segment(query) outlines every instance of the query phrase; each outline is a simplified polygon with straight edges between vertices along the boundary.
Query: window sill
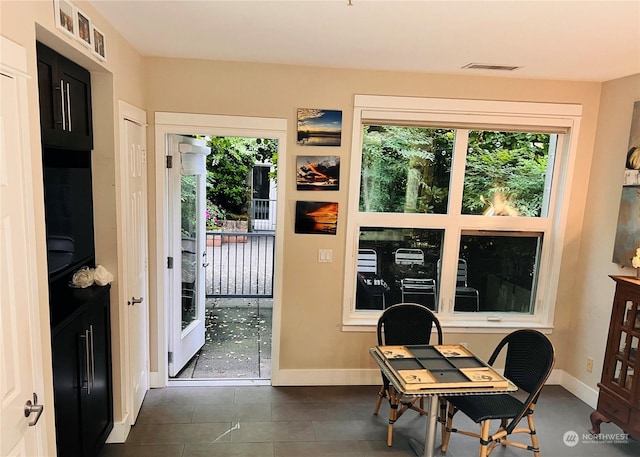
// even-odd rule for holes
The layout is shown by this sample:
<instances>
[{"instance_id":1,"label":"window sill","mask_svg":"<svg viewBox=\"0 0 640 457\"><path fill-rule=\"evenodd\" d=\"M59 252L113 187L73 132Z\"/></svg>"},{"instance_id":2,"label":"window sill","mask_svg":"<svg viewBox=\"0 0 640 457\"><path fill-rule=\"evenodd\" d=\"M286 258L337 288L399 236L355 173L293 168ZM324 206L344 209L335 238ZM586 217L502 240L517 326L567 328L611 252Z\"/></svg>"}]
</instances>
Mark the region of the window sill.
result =
<instances>
[{"instance_id":1,"label":"window sill","mask_svg":"<svg viewBox=\"0 0 640 457\"><path fill-rule=\"evenodd\" d=\"M544 334L552 334L553 330L553 325L548 325L537 322L527 321L504 321L498 322L476 321L444 321L440 320L443 332L453 333L486 334L503 334L518 329L525 328L538 330ZM342 324L342 332L376 332L377 326L377 321L374 323L362 323Z\"/></svg>"}]
</instances>

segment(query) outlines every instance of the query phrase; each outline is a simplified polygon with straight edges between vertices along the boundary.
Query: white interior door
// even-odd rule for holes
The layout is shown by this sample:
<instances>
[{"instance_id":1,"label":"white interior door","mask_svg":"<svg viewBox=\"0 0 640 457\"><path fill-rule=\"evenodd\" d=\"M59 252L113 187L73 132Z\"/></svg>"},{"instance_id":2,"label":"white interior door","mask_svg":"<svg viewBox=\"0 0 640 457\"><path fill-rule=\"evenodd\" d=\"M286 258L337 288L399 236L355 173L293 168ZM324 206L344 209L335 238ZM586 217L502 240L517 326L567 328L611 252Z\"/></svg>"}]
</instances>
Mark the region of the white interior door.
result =
<instances>
[{"instance_id":1,"label":"white interior door","mask_svg":"<svg viewBox=\"0 0 640 457\"><path fill-rule=\"evenodd\" d=\"M0 294L1 301L0 315L0 456L24 456L51 455L44 447L44 421L33 423L40 415L37 410L42 407L43 391L37 391L36 379L42 377L42 369L38 366L39 358L36 351L42 351L41 340L35 337L39 334L38 296L36 286L33 217L30 213L32 192L27 186L30 170L25 164L30 152L22 141L21 117L26 105L22 83L17 78L3 74L0 66ZM25 417L27 402L31 404L32 415ZM5 40L1 39L1 55L7 50ZM2 55L0 64L4 63L6 55ZM41 399L35 399L36 392Z\"/></svg>"},{"instance_id":2,"label":"white interior door","mask_svg":"<svg viewBox=\"0 0 640 457\"><path fill-rule=\"evenodd\" d=\"M148 288L147 205L146 136L145 125L125 118L123 122L127 156L126 167L128 204L126 222L126 261L127 265L126 276L127 281L129 358L131 425L135 423L146 392L149 388L149 349Z\"/></svg>"},{"instance_id":3,"label":"white interior door","mask_svg":"<svg viewBox=\"0 0 640 457\"><path fill-rule=\"evenodd\" d=\"M168 139L168 151L172 159L172 167L168 169L169 211L170 243L169 250L172 261L172 283L169 315L169 376L176 376L205 343L205 292L206 234L205 229L206 171L193 169L190 162L198 159L193 151L200 151L202 161L208 150L204 145L204 141L178 135L170 135Z\"/></svg>"}]
</instances>

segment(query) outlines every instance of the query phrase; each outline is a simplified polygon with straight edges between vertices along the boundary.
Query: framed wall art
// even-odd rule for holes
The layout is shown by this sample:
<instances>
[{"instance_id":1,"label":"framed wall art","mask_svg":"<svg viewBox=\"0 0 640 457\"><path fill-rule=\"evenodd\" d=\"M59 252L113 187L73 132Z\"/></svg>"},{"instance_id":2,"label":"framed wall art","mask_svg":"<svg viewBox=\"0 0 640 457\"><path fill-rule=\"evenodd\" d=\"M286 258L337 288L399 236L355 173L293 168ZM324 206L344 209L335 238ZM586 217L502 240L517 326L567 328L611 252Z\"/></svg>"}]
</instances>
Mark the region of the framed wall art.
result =
<instances>
[{"instance_id":1,"label":"framed wall art","mask_svg":"<svg viewBox=\"0 0 640 457\"><path fill-rule=\"evenodd\" d=\"M297 144L305 146L341 146L342 117L342 111L336 110L298 108L297 113Z\"/></svg>"},{"instance_id":2,"label":"framed wall art","mask_svg":"<svg viewBox=\"0 0 640 457\"><path fill-rule=\"evenodd\" d=\"M96 27L92 25L92 36L93 44L92 53L96 56L101 60L106 62L106 39L103 33Z\"/></svg>"},{"instance_id":3,"label":"framed wall art","mask_svg":"<svg viewBox=\"0 0 640 457\"><path fill-rule=\"evenodd\" d=\"M632 120L625 163L624 180L617 223L613 257L612 261L622 267L632 267L631 259L635 255L636 249L640 248L640 129L640 101L635 101L633 109Z\"/></svg>"},{"instance_id":4,"label":"framed wall art","mask_svg":"<svg viewBox=\"0 0 640 457\"><path fill-rule=\"evenodd\" d=\"M70 36L76 38L75 8L74 5L70 2L66 0L54 0L54 11L56 26L59 29Z\"/></svg>"},{"instance_id":5,"label":"framed wall art","mask_svg":"<svg viewBox=\"0 0 640 457\"><path fill-rule=\"evenodd\" d=\"M91 21L87 15L82 11L76 7L76 36L78 40L84 45L88 47L92 47L92 35L91 30L92 26Z\"/></svg>"},{"instance_id":6,"label":"framed wall art","mask_svg":"<svg viewBox=\"0 0 640 457\"><path fill-rule=\"evenodd\" d=\"M296 201L295 228L295 233L302 234L314 234L335 235L337 230L338 210L338 202L333 202Z\"/></svg>"},{"instance_id":7,"label":"framed wall art","mask_svg":"<svg viewBox=\"0 0 640 457\"><path fill-rule=\"evenodd\" d=\"M296 182L297 190L320 190L335 191L339 190L340 160L339 156L298 156L296 159Z\"/></svg>"}]
</instances>

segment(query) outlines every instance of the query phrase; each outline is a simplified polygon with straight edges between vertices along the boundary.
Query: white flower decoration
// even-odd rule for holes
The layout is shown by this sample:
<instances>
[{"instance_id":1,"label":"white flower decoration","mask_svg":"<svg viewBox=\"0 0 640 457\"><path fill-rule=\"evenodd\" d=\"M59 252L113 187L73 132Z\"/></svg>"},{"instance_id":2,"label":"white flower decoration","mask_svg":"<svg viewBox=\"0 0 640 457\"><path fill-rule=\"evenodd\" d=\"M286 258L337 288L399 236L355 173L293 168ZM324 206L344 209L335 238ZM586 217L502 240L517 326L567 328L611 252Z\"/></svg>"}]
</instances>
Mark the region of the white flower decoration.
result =
<instances>
[{"instance_id":1,"label":"white flower decoration","mask_svg":"<svg viewBox=\"0 0 640 457\"><path fill-rule=\"evenodd\" d=\"M85 266L81 268L73 274L72 281L71 281L74 286L81 288L86 288L90 286L94 283L94 277L93 270Z\"/></svg>"},{"instance_id":2,"label":"white flower decoration","mask_svg":"<svg viewBox=\"0 0 640 457\"><path fill-rule=\"evenodd\" d=\"M94 271L94 277L95 283L99 286L105 286L109 284L113 281L113 276L105 267L101 265L97 265Z\"/></svg>"},{"instance_id":3,"label":"white flower decoration","mask_svg":"<svg viewBox=\"0 0 640 457\"><path fill-rule=\"evenodd\" d=\"M632 259L632 266L635 268L640 268L640 248L638 248L635 255Z\"/></svg>"}]
</instances>

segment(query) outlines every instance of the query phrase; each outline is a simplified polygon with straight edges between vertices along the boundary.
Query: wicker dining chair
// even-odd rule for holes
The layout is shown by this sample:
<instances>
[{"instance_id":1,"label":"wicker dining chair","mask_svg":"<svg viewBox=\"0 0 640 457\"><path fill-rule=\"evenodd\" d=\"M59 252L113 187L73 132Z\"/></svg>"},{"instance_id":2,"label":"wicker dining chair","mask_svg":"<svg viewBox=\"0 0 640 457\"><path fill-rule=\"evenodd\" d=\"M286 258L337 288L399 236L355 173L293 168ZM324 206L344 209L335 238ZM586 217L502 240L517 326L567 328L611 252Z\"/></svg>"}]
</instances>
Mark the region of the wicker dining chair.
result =
<instances>
[{"instance_id":1,"label":"wicker dining chair","mask_svg":"<svg viewBox=\"0 0 640 457\"><path fill-rule=\"evenodd\" d=\"M423 345L430 344L431 334L434 326L437 334L437 344L442 344L442 329L438 319L432 311L422 305L414 303L400 303L387 308L379 318L377 326L377 335L378 345ZM386 376L382 374L382 384L373 414L378 415L383 399L387 399L390 405L387 441L388 446L392 446L393 426L403 413L411 409L421 414L425 414L423 398L403 398L393 387Z\"/></svg>"},{"instance_id":2,"label":"wicker dining chair","mask_svg":"<svg viewBox=\"0 0 640 457\"><path fill-rule=\"evenodd\" d=\"M442 452L446 452L451 432L479 438L480 442L479 457L487 457L497 445L511 446L532 451L536 457L540 456L538 437L536 433L533 419L535 407L541 391L552 370L555 360L555 351L553 345L546 336L536 330L525 329L512 332L503 339L496 348L488 361L491 366L506 346L506 354L504 376L515 384L519 390L527 394L526 400L521 400L510 394L502 394L459 396L445 397L448 404L446 424L443 428ZM460 411L480 426L480 433L459 430L453 427L453 416ZM518 433L530 434L531 445L507 440L509 436ZM490 435L490 420L500 420L500 427ZM527 420L527 427L518 425L525 416Z\"/></svg>"}]
</instances>

